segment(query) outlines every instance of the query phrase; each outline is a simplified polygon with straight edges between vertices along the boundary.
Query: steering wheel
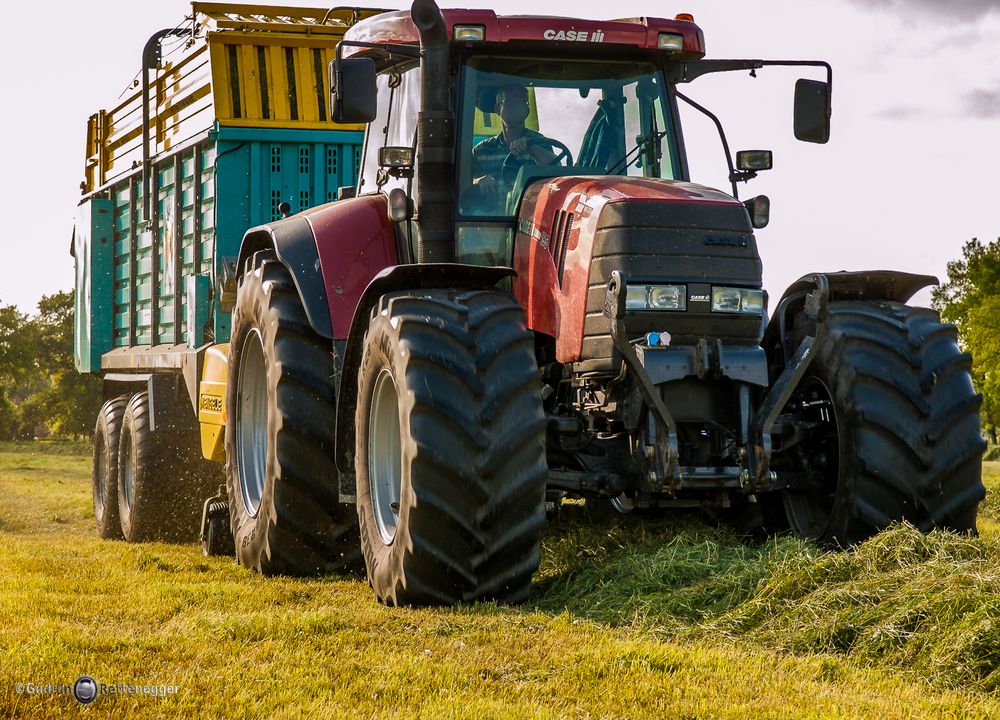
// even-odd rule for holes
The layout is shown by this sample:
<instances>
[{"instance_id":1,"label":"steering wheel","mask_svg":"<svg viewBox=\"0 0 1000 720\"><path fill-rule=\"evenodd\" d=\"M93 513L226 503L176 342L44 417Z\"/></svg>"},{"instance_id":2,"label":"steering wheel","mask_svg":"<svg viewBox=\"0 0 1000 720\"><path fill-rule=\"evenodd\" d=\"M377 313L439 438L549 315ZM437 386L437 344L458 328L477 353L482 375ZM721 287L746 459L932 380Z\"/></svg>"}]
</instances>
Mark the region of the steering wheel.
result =
<instances>
[{"instance_id":1,"label":"steering wheel","mask_svg":"<svg viewBox=\"0 0 1000 720\"><path fill-rule=\"evenodd\" d=\"M529 139L527 144L546 147L553 147L559 151L556 155L554 159L549 165L558 165L565 160L567 167L574 165L571 151L566 145L557 140L542 136L537 136ZM507 184L506 179L510 173L511 166L516 162L524 163L512 153L508 153L501 164L499 175L502 184Z\"/></svg>"},{"instance_id":2,"label":"steering wheel","mask_svg":"<svg viewBox=\"0 0 1000 720\"><path fill-rule=\"evenodd\" d=\"M551 164L552 165L560 165L564 159L566 166L573 166L573 161L572 154L569 148L564 144L557 140L543 136L531 137L528 141L528 145L548 146L559 150Z\"/></svg>"}]
</instances>

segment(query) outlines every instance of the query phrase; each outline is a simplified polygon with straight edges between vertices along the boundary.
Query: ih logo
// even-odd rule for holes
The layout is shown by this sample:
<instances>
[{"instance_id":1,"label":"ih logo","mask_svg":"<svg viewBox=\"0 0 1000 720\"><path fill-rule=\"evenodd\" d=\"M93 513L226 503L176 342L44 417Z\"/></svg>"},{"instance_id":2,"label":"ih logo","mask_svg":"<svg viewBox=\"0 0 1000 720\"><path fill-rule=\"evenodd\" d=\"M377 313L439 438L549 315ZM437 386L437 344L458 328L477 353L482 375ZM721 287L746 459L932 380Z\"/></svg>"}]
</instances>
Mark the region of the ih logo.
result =
<instances>
[{"instance_id":1,"label":"ih logo","mask_svg":"<svg viewBox=\"0 0 1000 720\"><path fill-rule=\"evenodd\" d=\"M551 40L603 42L605 35L602 30L596 30L591 33L584 31L548 29L544 31L543 36L545 40Z\"/></svg>"}]
</instances>

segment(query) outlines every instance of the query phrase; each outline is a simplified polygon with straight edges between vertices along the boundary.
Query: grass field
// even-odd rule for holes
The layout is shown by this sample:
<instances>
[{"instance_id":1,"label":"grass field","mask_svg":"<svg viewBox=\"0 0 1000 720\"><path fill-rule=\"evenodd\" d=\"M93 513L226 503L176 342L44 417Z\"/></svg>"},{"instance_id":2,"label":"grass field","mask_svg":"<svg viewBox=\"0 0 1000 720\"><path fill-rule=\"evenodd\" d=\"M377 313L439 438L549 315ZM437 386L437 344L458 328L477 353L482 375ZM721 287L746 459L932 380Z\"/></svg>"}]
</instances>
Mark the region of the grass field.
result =
<instances>
[{"instance_id":1,"label":"grass field","mask_svg":"<svg viewBox=\"0 0 1000 720\"><path fill-rule=\"evenodd\" d=\"M204 558L196 545L133 545L98 540L91 526L89 458L85 446L0 445L0 718L96 717L595 718L1000 718L1000 503L992 495L982 508L979 539L937 534L925 537L905 527L891 528L851 553L825 553L789 537L753 544L690 517L658 521L618 518L598 524L585 522L570 507L548 526L531 603L515 610L490 604L442 610L386 609L376 604L363 578L263 579L222 558ZM81 707L69 695L19 695L17 685L70 685L83 673L105 683L178 687L166 697L101 695L93 706ZM1000 462L984 464L987 485L1000 489Z\"/></svg>"}]
</instances>

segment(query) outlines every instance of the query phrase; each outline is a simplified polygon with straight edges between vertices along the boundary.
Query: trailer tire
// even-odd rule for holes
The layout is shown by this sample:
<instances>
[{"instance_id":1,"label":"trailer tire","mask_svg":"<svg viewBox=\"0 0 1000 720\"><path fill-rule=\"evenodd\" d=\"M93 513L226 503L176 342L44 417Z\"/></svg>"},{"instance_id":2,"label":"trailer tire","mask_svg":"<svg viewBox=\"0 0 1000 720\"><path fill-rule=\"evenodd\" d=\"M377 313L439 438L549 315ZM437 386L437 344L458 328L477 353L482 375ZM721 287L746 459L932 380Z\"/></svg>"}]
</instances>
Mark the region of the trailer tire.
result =
<instances>
[{"instance_id":1,"label":"trailer tire","mask_svg":"<svg viewBox=\"0 0 1000 720\"><path fill-rule=\"evenodd\" d=\"M826 334L816 343L814 360L785 410L814 426L798 452L780 461L786 468L790 461L810 480L804 490L784 492L784 506L793 532L826 545L845 547L858 543L895 521L906 521L925 532L937 527L975 534L977 506L985 496L980 459L986 445L980 433L978 411L982 400L971 384L971 357L958 348L954 326L941 323L937 312L893 302L841 301L829 303Z\"/></svg>"},{"instance_id":2,"label":"trailer tire","mask_svg":"<svg viewBox=\"0 0 1000 720\"><path fill-rule=\"evenodd\" d=\"M533 340L519 305L506 292L443 290L393 293L382 297L370 316L358 378L355 469L361 542L370 583L378 600L388 605L445 605L491 599L506 603L523 602L529 595L532 574L539 564L541 531L545 520L545 421Z\"/></svg>"},{"instance_id":3,"label":"trailer tire","mask_svg":"<svg viewBox=\"0 0 1000 720\"><path fill-rule=\"evenodd\" d=\"M355 510L340 503L339 479L334 460L334 436L336 397L332 346L311 329L289 271L267 251L257 253L241 282L234 312L229 364L230 378L227 395L226 456L227 493L238 562L265 575L312 575L355 570L361 566Z\"/></svg>"},{"instance_id":4,"label":"trailer tire","mask_svg":"<svg viewBox=\"0 0 1000 720\"><path fill-rule=\"evenodd\" d=\"M94 512L98 535L105 539L119 539L123 538L118 505L118 466L119 438L123 419L129 396L121 396L109 400L104 403L99 412L93 439L93 459L92 476Z\"/></svg>"},{"instance_id":5,"label":"trailer tire","mask_svg":"<svg viewBox=\"0 0 1000 720\"><path fill-rule=\"evenodd\" d=\"M232 534L230 513L226 502L221 499L213 500L209 499L206 511L205 525L202 529L201 547L204 557L225 556L235 556L235 542Z\"/></svg>"},{"instance_id":6,"label":"trailer tire","mask_svg":"<svg viewBox=\"0 0 1000 720\"><path fill-rule=\"evenodd\" d=\"M151 428L148 392L140 392L129 400L122 419L118 455L118 505L122 535L129 543L159 540L174 542L191 542L197 538L201 504L213 485L208 463L195 454L199 447L191 408L178 407L164 412L154 432Z\"/></svg>"}]
</instances>

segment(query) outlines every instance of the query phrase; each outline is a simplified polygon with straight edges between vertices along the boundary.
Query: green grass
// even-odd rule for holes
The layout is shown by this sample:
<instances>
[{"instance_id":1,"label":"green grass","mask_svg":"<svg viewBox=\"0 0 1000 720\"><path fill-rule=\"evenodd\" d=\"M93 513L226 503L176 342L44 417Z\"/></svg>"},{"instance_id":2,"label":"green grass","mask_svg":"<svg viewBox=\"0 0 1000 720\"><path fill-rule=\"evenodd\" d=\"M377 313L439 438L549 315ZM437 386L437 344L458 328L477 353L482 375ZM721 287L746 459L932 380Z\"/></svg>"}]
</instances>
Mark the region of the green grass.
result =
<instances>
[{"instance_id":1,"label":"green grass","mask_svg":"<svg viewBox=\"0 0 1000 720\"><path fill-rule=\"evenodd\" d=\"M387 609L376 604L364 579L263 579L224 559L202 557L198 547L162 544L133 545L98 540L91 527L87 448L0 445L0 717L122 717L731 718L987 717L1000 715L995 693L1000 639L993 628L1000 606L994 599L1000 579L1000 506L990 498L983 510L982 539L920 535L905 527L893 528L851 553L829 554L785 537L755 545L692 518L642 522L632 517L589 524L570 508L546 529L542 565L529 606L514 609L489 604L442 610ZM16 683L70 683L83 673L109 683L178 684L179 694L163 698L103 696L84 712L66 696L34 697L16 694ZM986 465L989 485L1000 486L1000 462Z\"/></svg>"}]
</instances>

